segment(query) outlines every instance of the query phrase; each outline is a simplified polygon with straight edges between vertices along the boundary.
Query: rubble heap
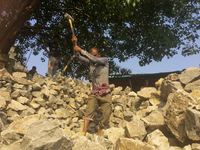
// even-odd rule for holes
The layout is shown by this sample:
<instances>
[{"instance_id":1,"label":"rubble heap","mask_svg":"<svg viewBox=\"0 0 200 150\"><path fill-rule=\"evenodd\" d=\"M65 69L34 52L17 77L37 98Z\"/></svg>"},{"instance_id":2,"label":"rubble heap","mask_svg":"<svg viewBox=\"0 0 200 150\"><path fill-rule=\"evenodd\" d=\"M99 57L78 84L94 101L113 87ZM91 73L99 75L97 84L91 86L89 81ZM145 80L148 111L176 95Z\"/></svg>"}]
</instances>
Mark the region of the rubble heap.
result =
<instances>
[{"instance_id":1,"label":"rubble heap","mask_svg":"<svg viewBox=\"0 0 200 150\"><path fill-rule=\"evenodd\" d=\"M171 74L164 78L159 79L155 84L155 87L147 87L142 89L136 93L132 91L128 86L123 91L122 87L116 87L110 84L112 99L112 113L110 119L109 126L103 130L100 136L96 135L101 114L101 109L98 109L93 122L89 123L88 132L85 137L80 134L83 127L83 118L86 107L88 95L91 89L91 84L77 79L67 78L59 75L52 78L39 76L35 74L32 80L27 80L26 73L20 72L15 72L11 75L4 69L0 70L0 129L1 133L0 140L0 149L4 150L62 150L129 150L200 150L200 69L194 68L188 68L180 74Z\"/></svg>"}]
</instances>

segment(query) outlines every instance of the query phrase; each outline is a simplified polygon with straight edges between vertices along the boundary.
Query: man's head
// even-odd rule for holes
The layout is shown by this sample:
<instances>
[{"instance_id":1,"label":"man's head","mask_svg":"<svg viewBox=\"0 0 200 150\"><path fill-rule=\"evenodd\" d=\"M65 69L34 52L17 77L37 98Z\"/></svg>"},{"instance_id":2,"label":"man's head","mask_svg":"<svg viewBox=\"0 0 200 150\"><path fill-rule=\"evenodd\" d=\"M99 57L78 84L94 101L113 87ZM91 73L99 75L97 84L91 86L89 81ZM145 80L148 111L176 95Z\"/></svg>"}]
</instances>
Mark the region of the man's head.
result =
<instances>
[{"instance_id":1,"label":"man's head","mask_svg":"<svg viewBox=\"0 0 200 150\"><path fill-rule=\"evenodd\" d=\"M32 70L36 70L36 66L34 66L33 65Z\"/></svg>"},{"instance_id":2,"label":"man's head","mask_svg":"<svg viewBox=\"0 0 200 150\"><path fill-rule=\"evenodd\" d=\"M101 54L98 49L99 48L93 47L89 50L89 52L90 54L96 57L100 57L101 55Z\"/></svg>"},{"instance_id":3,"label":"man's head","mask_svg":"<svg viewBox=\"0 0 200 150\"><path fill-rule=\"evenodd\" d=\"M54 42L58 43L60 38L58 35L54 35L53 39L54 41Z\"/></svg>"}]
</instances>

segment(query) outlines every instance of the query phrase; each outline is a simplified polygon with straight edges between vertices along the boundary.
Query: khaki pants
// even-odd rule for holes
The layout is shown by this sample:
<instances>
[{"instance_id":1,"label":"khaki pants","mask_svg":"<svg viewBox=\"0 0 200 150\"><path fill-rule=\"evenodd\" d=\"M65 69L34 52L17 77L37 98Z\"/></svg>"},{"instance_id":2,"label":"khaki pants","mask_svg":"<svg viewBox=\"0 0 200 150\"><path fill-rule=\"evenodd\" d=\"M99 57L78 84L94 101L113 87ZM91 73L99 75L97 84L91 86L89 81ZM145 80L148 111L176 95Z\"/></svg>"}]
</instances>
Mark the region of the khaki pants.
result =
<instances>
[{"instance_id":1,"label":"khaki pants","mask_svg":"<svg viewBox=\"0 0 200 150\"><path fill-rule=\"evenodd\" d=\"M48 72L47 73L48 77L52 77L56 74L58 67L57 58L56 58L52 56L49 57L48 66Z\"/></svg>"},{"instance_id":2,"label":"khaki pants","mask_svg":"<svg viewBox=\"0 0 200 150\"><path fill-rule=\"evenodd\" d=\"M102 116L100 120L100 125L103 129L104 128L108 125L110 116L111 114L111 108L112 98L110 94L106 94L108 95L102 96L90 95L88 98L87 109L86 107L85 118L83 119L93 120L95 112L100 106L102 110Z\"/></svg>"}]
</instances>

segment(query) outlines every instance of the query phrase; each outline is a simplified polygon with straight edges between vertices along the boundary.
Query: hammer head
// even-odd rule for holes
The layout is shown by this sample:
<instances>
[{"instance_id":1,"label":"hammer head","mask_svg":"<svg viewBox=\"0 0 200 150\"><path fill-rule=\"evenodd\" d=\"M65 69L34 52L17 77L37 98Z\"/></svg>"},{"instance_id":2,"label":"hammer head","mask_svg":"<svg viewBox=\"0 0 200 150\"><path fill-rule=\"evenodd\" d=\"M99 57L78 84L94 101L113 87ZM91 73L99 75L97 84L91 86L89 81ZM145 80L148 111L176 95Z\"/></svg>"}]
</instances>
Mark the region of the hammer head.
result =
<instances>
[{"instance_id":1,"label":"hammer head","mask_svg":"<svg viewBox=\"0 0 200 150\"><path fill-rule=\"evenodd\" d=\"M63 16L67 19L71 19L72 22L75 20L67 13Z\"/></svg>"}]
</instances>

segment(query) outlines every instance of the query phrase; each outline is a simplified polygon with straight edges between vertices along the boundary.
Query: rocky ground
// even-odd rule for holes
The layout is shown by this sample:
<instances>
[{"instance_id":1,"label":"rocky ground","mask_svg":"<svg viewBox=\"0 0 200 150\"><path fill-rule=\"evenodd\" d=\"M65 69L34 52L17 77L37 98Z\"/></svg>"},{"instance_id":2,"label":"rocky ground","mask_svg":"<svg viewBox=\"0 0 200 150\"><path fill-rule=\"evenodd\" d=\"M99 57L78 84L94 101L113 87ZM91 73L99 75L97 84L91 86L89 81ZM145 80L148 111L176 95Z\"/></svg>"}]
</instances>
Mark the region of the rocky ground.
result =
<instances>
[{"instance_id":1,"label":"rocky ground","mask_svg":"<svg viewBox=\"0 0 200 150\"><path fill-rule=\"evenodd\" d=\"M83 120L84 112L86 108L87 98L91 88L91 83L87 83L78 79L66 78L58 74L57 77L52 78L44 77L35 74L32 80L27 79L26 73L20 72L15 72L11 75L4 69L0 70L0 130L1 134L0 139L1 142L0 147L1 150L200 150L200 69L194 68L188 68L180 74L169 74L166 78L158 80L155 84L155 87L146 87L136 93L132 91L129 87L123 90L122 87L116 87L111 84L112 104L112 113L110 119L109 126L103 130L100 136L96 135L101 114L101 108L97 111L94 121L89 124L88 133L84 137L80 132L83 127Z\"/></svg>"}]
</instances>

